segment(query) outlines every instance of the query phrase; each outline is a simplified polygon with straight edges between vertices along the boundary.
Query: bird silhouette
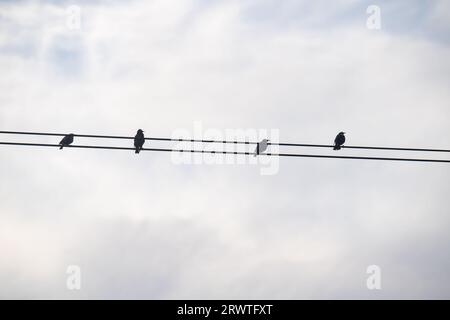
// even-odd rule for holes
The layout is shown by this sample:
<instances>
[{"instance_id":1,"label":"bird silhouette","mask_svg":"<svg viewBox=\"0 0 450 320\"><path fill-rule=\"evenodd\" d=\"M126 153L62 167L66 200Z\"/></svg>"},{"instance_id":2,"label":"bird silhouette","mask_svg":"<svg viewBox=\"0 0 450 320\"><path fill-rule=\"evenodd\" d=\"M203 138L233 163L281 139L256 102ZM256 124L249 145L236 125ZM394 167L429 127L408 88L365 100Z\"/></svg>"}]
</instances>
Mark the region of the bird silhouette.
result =
<instances>
[{"instance_id":1,"label":"bird silhouette","mask_svg":"<svg viewBox=\"0 0 450 320\"><path fill-rule=\"evenodd\" d=\"M59 144L60 146L60 150L63 149L64 146L67 146L74 142L74 134L71 133L63 137Z\"/></svg>"},{"instance_id":2,"label":"bird silhouette","mask_svg":"<svg viewBox=\"0 0 450 320\"><path fill-rule=\"evenodd\" d=\"M262 141L258 143L255 150L254 157L262 153L267 149L269 140L267 139L263 139Z\"/></svg>"},{"instance_id":3,"label":"bird silhouette","mask_svg":"<svg viewBox=\"0 0 450 320\"><path fill-rule=\"evenodd\" d=\"M142 129L139 129L136 134L134 139L135 153L137 154L141 151L143 146L145 142L145 138L143 133L144 133Z\"/></svg>"},{"instance_id":4,"label":"bird silhouette","mask_svg":"<svg viewBox=\"0 0 450 320\"><path fill-rule=\"evenodd\" d=\"M334 150L340 150L342 145L344 144L346 139L345 136L345 132L340 132L336 137L334 143L335 143Z\"/></svg>"}]
</instances>

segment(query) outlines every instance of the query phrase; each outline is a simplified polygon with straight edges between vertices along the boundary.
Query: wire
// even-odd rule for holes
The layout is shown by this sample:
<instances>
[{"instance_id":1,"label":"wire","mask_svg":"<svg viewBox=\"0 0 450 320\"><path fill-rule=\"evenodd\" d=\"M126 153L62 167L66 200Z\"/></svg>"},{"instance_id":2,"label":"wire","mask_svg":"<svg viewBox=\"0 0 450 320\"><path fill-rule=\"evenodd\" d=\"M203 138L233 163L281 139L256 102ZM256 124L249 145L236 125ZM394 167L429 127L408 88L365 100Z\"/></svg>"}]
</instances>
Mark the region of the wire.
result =
<instances>
[{"instance_id":1,"label":"wire","mask_svg":"<svg viewBox=\"0 0 450 320\"><path fill-rule=\"evenodd\" d=\"M222 143L227 144L225 143L242 144L257 144L257 142L239 141L215 140L194 139L176 138L170 138L150 137L146 137L145 140L169 141L176 141L193 142L216 143ZM64 136L68 134L54 133L28 132L3 131L0 131L0 134L8 134L29 135L33 135L56 136ZM124 136L99 135L74 134L74 137L96 138L117 139L134 139L134 137Z\"/></svg>"},{"instance_id":2,"label":"wire","mask_svg":"<svg viewBox=\"0 0 450 320\"><path fill-rule=\"evenodd\" d=\"M303 154L270 153L263 153L259 155L269 156L290 157L322 158L350 159L367 160L374 160L397 161L431 162L438 163L450 163L450 160L436 159L399 158L375 157L347 156L333 156L325 155ZM200 153L219 154L249 155L254 155L254 152L244 152L222 151L196 150L190 149L178 149L156 148L144 148L140 151L149 151L172 152ZM135 148L127 147L101 146L81 145L68 145L63 148L79 148L98 149L121 150L135 150ZM5 142L0 142L0 145L6 145L51 147L60 147L60 144L49 144L27 143Z\"/></svg>"},{"instance_id":3,"label":"wire","mask_svg":"<svg viewBox=\"0 0 450 320\"><path fill-rule=\"evenodd\" d=\"M430 152L450 152L450 150L448 149L440 149L418 148L413 148L393 147L389 147L367 146L350 146L342 145L341 148L344 149L355 149L378 150L407 151ZM306 147L331 148L335 146L333 145L326 145L306 144L283 143L274 144L274 145L285 146L295 146ZM272 143L267 143L270 144Z\"/></svg>"},{"instance_id":4,"label":"wire","mask_svg":"<svg viewBox=\"0 0 450 320\"><path fill-rule=\"evenodd\" d=\"M386 147L370 146L348 146L342 145L341 149L357 149L376 150L407 151L430 152L450 152L450 149L441 149L419 148ZM259 142L241 141L217 140L191 139L178 138L145 137L145 140L167 141L190 142L216 143L229 144L256 144ZM331 148L335 145L313 144L283 143L270 143L269 141L268 145L289 146L323 148ZM0 131L0 134L34 135L53 136L64 136L68 134L56 133L30 132L6 131ZM124 136L98 135L74 134L75 137L93 138L116 139L134 139L134 137Z\"/></svg>"}]
</instances>

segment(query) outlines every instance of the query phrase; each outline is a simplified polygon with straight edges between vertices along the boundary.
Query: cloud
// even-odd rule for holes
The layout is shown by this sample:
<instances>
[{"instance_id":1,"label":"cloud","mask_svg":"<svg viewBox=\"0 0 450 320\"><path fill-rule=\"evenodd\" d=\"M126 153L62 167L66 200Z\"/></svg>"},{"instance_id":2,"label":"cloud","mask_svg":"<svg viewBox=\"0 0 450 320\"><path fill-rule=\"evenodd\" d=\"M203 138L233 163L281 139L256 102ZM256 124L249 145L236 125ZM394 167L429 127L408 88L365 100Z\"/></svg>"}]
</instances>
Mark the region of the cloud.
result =
<instances>
[{"instance_id":1,"label":"cloud","mask_svg":"<svg viewBox=\"0 0 450 320\"><path fill-rule=\"evenodd\" d=\"M446 165L306 159L281 159L279 174L261 177L257 165L174 165L169 154L145 152L138 157L126 151L33 149L1 146L0 189L1 298L214 298L449 298L447 249L449 173ZM201 120L205 129L280 129L280 141L330 143L337 132L346 129L350 144L431 147L446 147L449 135L448 44L429 33L436 28L446 35L445 23L433 19L443 4L437 1L425 12L415 5L380 3L386 27L377 32L365 29L366 7L352 1L327 2L219 1L207 5L196 1L111 2L81 3L81 30L67 30L65 4L42 2L1 3L0 66L0 126L6 130L16 130L131 135L141 126L149 136L170 136L175 129L192 130L194 121ZM366 267L375 263L382 268L383 290L376 292L366 290ZM66 290L67 265L80 265L82 272L82 291ZM404 27L411 19L408 9L425 15L415 32ZM52 137L25 137L33 141L56 142ZM396 29L390 26L394 15L401 22ZM128 146L128 141L113 142Z\"/></svg>"}]
</instances>

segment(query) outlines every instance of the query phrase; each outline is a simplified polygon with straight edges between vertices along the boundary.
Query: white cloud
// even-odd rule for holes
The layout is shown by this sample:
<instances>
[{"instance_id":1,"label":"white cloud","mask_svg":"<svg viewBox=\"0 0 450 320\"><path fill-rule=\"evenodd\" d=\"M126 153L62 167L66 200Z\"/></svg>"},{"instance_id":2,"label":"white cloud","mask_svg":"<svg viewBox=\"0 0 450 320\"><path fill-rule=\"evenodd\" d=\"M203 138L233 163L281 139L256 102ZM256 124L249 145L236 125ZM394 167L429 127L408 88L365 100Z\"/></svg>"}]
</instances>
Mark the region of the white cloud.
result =
<instances>
[{"instance_id":1,"label":"white cloud","mask_svg":"<svg viewBox=\"0 0 450 320\"><path fill-rule=\"evenodd\" d=\"M446 250L449 169L444 165L301 159L282 159L278 176L260 176L257 166L173 165L168 154L144 153L139 155L118 151L70 149L64 150L1 147L0 219L1 297L100 298L345 298L449 297L448 275L441 271L450 264ZM195 120L201 120L205 128L279 128L282 141L330 143L338 131L346 129L350 144L446 147L449 135L448 82L450 71L448 44L421 36L365 29L365 7L360 14L352 1L333 4L286 2L276 13L264 8L279 8L273 3L227 1L206 5L191 1L135 1L128 4L82 4L82 30L66 30L63 6L36 2L0 5L1 17L8 16L0 35L0 54L0 126L6 130L20 130L131 135L142 126L148 135L169 136L177 128L191 129ZM375 293L365 289L367 265L380 264L385 278L382 292ZM70 292L65 289L66 266L78 263L82 269L82 291ZM283 25L281 17L303 17L307 11L308 19ZM53 138L32 137L33 141L52 142ZM325 18L330 28L320 24ZM439 274L430 280L429 272Z\"/></svg>"}]
</instances>

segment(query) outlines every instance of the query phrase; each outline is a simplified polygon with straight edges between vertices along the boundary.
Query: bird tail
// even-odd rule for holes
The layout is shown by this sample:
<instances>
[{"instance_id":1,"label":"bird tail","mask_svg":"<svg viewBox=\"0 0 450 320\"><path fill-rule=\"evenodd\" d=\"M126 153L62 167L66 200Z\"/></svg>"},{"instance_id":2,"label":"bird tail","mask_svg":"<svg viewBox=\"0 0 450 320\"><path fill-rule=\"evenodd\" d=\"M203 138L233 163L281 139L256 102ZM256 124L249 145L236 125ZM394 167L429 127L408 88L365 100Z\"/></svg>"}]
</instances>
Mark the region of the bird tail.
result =
<instances>
[{"instance_id":1,"label":"bird tail","mask_svg":"<svg viewBox=\"0 0 450 320\"><path fill-rule=\"evenodd\" d=\"M342 148L338 145L335 145L333 149L335 150L339 150Z\"/></svg>"},{"instance_id":2,"label":"bird tail","mask_svg":"<svg viewBox=\"0 0 450 320\"><path fill-rule=\"evenodd\" d=\"M63 149L63 145L61 145L59 149L62 150Z\"/></svg>"},{"instance_id":3,"label":"bird tail","mask_svg":"<svg viewBox=\"0 0 450 320\"><path fill-rule=\"evenodd\" d=\"M136 148L135 151L136 154L139 154L140 150L140 148Z\"/></svg>"}]
</instances>

